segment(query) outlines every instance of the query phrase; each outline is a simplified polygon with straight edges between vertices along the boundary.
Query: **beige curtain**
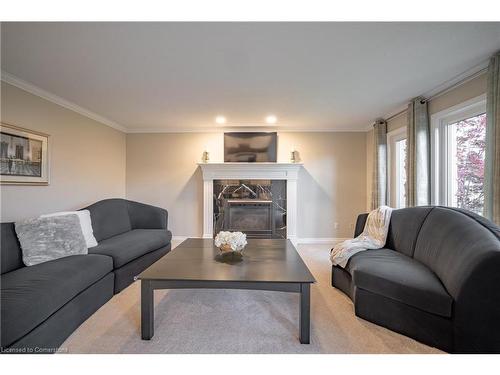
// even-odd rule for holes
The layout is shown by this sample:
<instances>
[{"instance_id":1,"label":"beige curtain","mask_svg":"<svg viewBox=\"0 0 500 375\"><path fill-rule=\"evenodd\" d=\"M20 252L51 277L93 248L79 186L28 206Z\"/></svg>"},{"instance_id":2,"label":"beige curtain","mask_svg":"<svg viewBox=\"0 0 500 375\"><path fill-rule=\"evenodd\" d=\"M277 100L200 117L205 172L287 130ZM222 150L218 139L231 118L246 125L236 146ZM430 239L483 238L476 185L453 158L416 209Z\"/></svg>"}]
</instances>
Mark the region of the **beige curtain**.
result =
<instances>
[{"instance_id":1,"label":"beige curtain","mask_svg":"<svg viewBox=\"0 0 500 375\"><path fill-rule=\"evenodd\" d=\"M372 186L372 190L371 209L373 210L383 205L387 205L387 123L383 120L377 120L374 126L374 148Z\"/></svg>"},{"instance_id":2,"label":"beige curtain","mask_svg":"<svg viewBox=\"0 0 500 375\"><path fill-rule=\"evenodd\" d=\"M407 115L407 156L406 171L407 175L406 192L406 207L427 205L430 204L430 128L427 104L427 100L421 96L413 100L409 103Z\"/></svg>"},{"instance_id":3,"label":"beige curtain","mask_svg":"<svg viewBox=\"0 0 500 375\"><path fill-rule=\"evenodd\" d=\"M500 52L491 58L488 69L487 94L487 119L486 142L485 173L485 216L500 225Z\"/></svg>"}]
</instances>

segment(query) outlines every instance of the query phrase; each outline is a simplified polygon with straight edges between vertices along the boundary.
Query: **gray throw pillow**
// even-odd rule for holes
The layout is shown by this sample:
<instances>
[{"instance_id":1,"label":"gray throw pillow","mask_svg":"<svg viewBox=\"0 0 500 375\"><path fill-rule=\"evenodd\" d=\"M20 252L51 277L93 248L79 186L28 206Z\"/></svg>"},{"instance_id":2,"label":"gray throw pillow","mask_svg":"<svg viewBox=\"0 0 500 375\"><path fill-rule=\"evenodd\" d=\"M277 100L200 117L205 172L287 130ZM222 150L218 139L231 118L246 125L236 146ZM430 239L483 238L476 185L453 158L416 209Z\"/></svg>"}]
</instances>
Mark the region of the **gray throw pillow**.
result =
<instances>
[{"instance_id":1,"label":"gray throw pillow","mask_svg":"<svg viewBox=\"0 0 500 375\"><path fill-rule=\"evenodd\" d=\"M20 242L24 265L29 266L60 258L72 255L83 254L87 254L88 251L77 214L42 218L34 218L15 223L15 229Z\"/></svg>"}]
</instances>

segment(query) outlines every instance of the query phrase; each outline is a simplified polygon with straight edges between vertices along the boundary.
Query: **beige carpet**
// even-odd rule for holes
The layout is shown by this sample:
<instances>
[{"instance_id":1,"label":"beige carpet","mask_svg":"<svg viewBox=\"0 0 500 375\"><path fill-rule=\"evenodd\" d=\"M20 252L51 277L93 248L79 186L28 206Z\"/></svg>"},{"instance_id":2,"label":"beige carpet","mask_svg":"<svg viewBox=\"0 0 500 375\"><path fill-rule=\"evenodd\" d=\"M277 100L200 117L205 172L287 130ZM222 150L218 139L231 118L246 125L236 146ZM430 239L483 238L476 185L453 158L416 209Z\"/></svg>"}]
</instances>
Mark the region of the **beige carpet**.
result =
<instances>
[{"instance_id":1,"label":"beige carpet","mask_svg":"<svg viewBox=\"0 0 500 375\"><path fill-rule=\"evenodd\" d=\"M155 334L151 341L142 341L140 337L140 325L139 282L135 283L114 297L76 330L61 346L61 352L74 353L440 353L437 349L426 346L404 336L355 317L351 300L330 285L330 264L328 258L329 247L324 245L300 245L298 251L318 281L312 286L311 325L311 345L301 345L298 341L299 300L297 294L260 291L216 290L176 290L155 292Z\"/></svg>"}]
</instances>

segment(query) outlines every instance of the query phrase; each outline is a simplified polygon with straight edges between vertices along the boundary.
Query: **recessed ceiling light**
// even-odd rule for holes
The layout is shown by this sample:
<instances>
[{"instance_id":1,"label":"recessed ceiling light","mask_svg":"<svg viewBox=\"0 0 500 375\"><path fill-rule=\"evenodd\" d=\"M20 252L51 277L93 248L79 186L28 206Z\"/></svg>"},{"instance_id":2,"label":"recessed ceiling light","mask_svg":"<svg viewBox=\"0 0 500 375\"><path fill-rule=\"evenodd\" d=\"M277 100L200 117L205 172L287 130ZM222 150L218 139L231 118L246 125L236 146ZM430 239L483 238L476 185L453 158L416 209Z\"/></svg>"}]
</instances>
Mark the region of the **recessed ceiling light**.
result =
<instances>
[{"instance_id":1,"label":"recessed ceiling light","mask_svg":"<svg viewBox=\"0 0 500 375\"><path fill-rule=\"evenodd\" d=\"M224 116L220 116L220 115L215 118L215 122L218 124L225 124L226 122L226 118Z\"/></svg>"},{"instance_id":2,"label":"recessed ceiling light","mask_svg":"<svg viewBox=\"0 0 500 375\"><path fill-rule=\"evenodd\" d=\"M277 121L277 117L273 115L268 115L265 119L266 123L271 124L275 124Z\"/></svg>"}]
</instances>

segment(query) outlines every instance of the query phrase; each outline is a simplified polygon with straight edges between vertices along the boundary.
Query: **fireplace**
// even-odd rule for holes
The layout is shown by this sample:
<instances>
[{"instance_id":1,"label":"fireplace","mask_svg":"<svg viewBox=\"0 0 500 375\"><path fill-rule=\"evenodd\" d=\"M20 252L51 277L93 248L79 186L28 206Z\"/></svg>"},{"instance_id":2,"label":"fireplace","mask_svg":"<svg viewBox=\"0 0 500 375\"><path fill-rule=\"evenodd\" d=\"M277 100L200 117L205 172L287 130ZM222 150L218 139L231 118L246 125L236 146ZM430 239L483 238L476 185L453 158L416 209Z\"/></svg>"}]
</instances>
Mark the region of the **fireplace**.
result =
<instances>
[{"instance_id":1,"label":"fireplace","mask_svg":"<svg viewBox=\"0 0 500 375\"><path fill-rule=\"evenodd\" d=\"M213 184L214 200L213 204L214 210L213 220L214 230L214 236L220 231L240 231L246 233L248 238L287 238L286 221L286 180L214 180Z\"/></svg>"},{"instance_id":2,"label":"fireplace","mask_svg":"<svg viewBox=\"0 0 500 375\"><path fill-rule=\"evenodd\" d=\"M267 238L287 238L294 242L297 238L297 182L302 163L283 163L279 162L259 163L242 162L232 163L215 163L199 163L203 179L203 238L214 238L214 235L224 228L235 230L231 228L242 228L250 237ZM225 185L229 186L221 196ZM227 184L220 184L223 180Z\"/></svg>"}]
</instances>

